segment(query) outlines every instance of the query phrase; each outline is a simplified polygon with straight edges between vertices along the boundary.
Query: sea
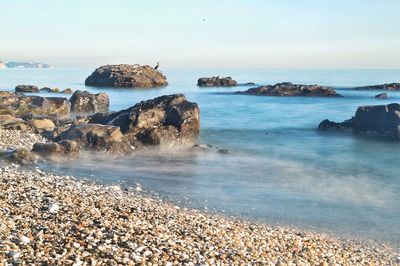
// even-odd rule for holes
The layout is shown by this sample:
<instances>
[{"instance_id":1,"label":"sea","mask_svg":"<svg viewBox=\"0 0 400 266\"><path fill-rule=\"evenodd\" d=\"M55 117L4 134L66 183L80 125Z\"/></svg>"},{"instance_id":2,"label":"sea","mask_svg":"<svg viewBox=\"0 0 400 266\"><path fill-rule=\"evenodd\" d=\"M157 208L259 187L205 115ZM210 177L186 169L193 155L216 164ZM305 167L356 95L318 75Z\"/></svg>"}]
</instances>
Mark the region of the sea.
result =
<instances>
[{"instance_id":1,"label":"sea","mask_svg":"<svg viewBox=\"0 0 400 266\"><path fill-rule=\"evenodd\" d=\"M201 113L201 130L198 145L211 145L216 149L227 149L229 153L172 151L150 151L117 158L110 155L83 153L80 159L39 165L42 169L108 184L120 184L127 187L141 186L143 190L182 206L273 225L287 226L331 234L341 237L374 240L400 247L400 143L342 134L324 133L316 130L322 120L342 121L353 116L358 106L385 104L400 102L400 92L390 91L387 99L374 99L380 91L353 91L352 87L400 81L400 70L347 69L242 69L160 68L168 79L169 86L152 89L126 89L85 87L84 80L95 69L85 68L50 68L46 69L0 69L0 90L12 90L19 84L86 90L94 93L105 92L110 96L110 110L115 111L132 106L138 102L166 94L183 93L189 101L198 103ZM239 90L246 90L250 86L202 88L196 86L198 77L217 76L232 76L239 83L253 82L259 85L287 82L333 86L344 98L302 97L276 97L241 95L233 94ZM39 93L44 96L67 96L60 94Z\"/></svg>"}]
</instances>

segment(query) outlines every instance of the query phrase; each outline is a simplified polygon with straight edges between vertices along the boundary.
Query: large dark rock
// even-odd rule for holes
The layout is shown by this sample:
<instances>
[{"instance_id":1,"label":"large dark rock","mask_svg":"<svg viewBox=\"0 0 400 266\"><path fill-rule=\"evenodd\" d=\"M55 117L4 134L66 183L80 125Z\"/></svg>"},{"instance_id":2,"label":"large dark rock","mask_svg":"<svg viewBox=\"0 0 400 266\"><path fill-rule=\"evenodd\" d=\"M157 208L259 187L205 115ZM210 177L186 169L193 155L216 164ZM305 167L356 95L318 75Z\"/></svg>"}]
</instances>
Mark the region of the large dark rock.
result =
<instances>
[{"instance_id":1,"label":"large dark rock","mask_svg":"<svg viewBox=\"0 0 400 266\"><path fill-rule=\"evenodd\" d=\"M39 88L37 86L31 85L17 85L15 88L15 92L28 92L35 93L39 92Z\"/></svg>"},{"instance_id":2,"label":"large dark rock","mask_svg":"<svg viewBox=\"0 0 400 266\"><path fill-rule=\"evenodd\" d=\"M400 83L385 83L387 84L375 85L366 86L360 87L356 87L352 89L361 90L389 90L391 91L396 90L400 90Z\"/></svg>"},{"instance_id":3,"label":"large dark rock","mask_svg":"<svg viewBox=\"0 0 400 266\"><path fill-rule=\"evenodd\" d=\"M138 144L167 146L178 145L193 145L199 135L200 127L200 112L196 103L189 102L182 93L181 94L170 95L158 97L154 99L141 102L130 108L115 113L105 114L97 114L91 117L90 123L98 123L108 125L118 126L123 134L128 138L132 145L137 146Z\"/></svg>"},{"instance_id":4,"label":"large dark rock","mask_svg":"<svg viewBox=\"0 0 400 266\"><path fill-rule=\"evenodd\" d=\"M108 112L109 108L109 96L105 93L92 94L86 91L76 90L69 100L71 104L71 112L81 114L93 114L99 112Z\"/></svg>"},{"instance_id":5,"label":"large dark rock","mask_svg":"<svg viewBox=\"0 0 400 266\"><path fill-rule=\"evenodd\" d=\"M372 136L387 139L400 140L400 133L399 129L400 123L400 104L394 103L387 105L363 106L357 108L355 116L351 119L341 123L337 123L326 120L322 121L319 126L319 130L340 131L344 129L359 135Z\"/></svg>"},{"instance_id":6,"label":"large dark rock","mask_svg":"<svg viewBox=\"0 0 400 266\"><path fill-rule=\"evenodd\" d=\"M98 68L85 80L85 85L90 86L115 87L154 87L167 85L167 80L165 76L158 71L147 65L142 66L136 65L121 64L119 65L105 65Z\"/></svg>"},{"instance_id":7,"label":"large dark rock","mask_svg":"<svg viewBox=\"0 0 400 266\"><path fill-rule=\"evenodd\" d=\"M133 151L132 147L122 133L119 127L115 126L108 125L92 124L80 124L72 126L68 129L60 133L55 139L55 141L72 140L76 142L80 147L92 149L102 151L109 151L115 153L127 153Z\"/></svg>"},{"instance_id":8,"label":"large dark rock","mask_svg":"<svg viewBox=\"0 0 400 266\"><path fill-rule=\"evenodd\" d=\"M57 97L49 97L29 96L21 95L16 93L8 92L0 92L0 114L9 114L13 116L18 117L28 114L36 114L52 116L60 118L65 118L70 116L70 105L69 101L65 98Z\"/></svg>"},{"instance_id":9,"label":"large dark rock","mask_svg":"<svg viewBox=\"0 0 400 266\"><path fill-rule=\"evenodd\" d=\"M236 92L236 94L263 95L261 96L298 96L319 97L342 97L340 94L336 93L335 89L329 87L317 85L309 85L293 84L289 82L280 83L273 85L269 85L252 88L246 91Z\"/></svg>"},{"instance_id":10,"label":"large dark rock","mask_svg":"<svg viewBox=\"0 0 400 266\"><path fill-rule=\"evenodd\" d=\"M238 85L237 82L230 77L221 77L217 76L219 77L203 77L199 79L198 78L197 84L198 86L203 87L209 87L232 86L236 86Z\"/></svg>"}]
</instances>

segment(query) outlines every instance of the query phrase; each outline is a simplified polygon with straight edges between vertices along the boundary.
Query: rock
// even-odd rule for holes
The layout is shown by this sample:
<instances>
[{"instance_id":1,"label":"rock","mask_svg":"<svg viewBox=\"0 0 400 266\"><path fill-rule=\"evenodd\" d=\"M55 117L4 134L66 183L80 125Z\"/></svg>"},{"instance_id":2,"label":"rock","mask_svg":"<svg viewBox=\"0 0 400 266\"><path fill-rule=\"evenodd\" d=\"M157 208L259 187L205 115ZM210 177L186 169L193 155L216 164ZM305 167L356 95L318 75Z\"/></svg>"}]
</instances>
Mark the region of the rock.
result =
<instances>
[{"instance_id":1,"label":"rock","mask_svg":"<svg viewBox=\"0 0 400 266\"><path fill-rule=\"evenodd\" d=\"M336 93L335 89L329 87L317 85L309 85L293 84L289 82L280 83L273 85L269 85L252 88L246 91L236 92L236 94L262 95L265 96L298 96L319 97L342 97L340 94Z\"/></svg>"},{"instance_id":2,"label":"rock","mask_svg":"<svg viewBox=\"0 0 400 266\"><path fill-rule=\"evenodd\" d=\"M360 87L356 87L352 89L361 90L387 90L391 91L396 90L400 90L400 83L387 83L386 84L376 85L366 86Z\"/></svg>"},{"instance_id":3,"label":"rock","mask_svg":"<svg viewBox=\"0 0 400 266\"><path fill-rule=\"evenodd\" d=\"M82 147L89 148L102 151L109 151L115 153L127 153L133 150L131 146L125 137L121 132L119 127L109 125L91 124L80 124L76 125L72 125L69 129L62 132L55 138L56 141L69 140L76 141L77 145Z\"/></svg>"},{"instance_id":4,"label":"rock","mask_svg":"<svg viewBox=\"0 0 400 266\"><path fill-rule=\"evenodd\" d=\"M25 164L30 164L36 162L36 157L27 150L25 149L16 149L9 154L8 159L12 162L27 165Z\"/></svg>"},{"instance_id":5,"label":"rock","mask_svg":"<svg viewBox=\"0 0 400 266\"><path fill-rule=\"evenodd\" d=\"M68 94L72 94L73 93L72 89L68 88L62 91L61 92L61 93Z\"/></svg>"},{"instance_id":6,"label":"rock","mask_svg":"<svg viewBox=\"0 0 400 266\"><path fill-rule=\"evenodd\" d=\"M90 86L117 87L154 87L167 85L166 77L159 72L155 70L151 67L147 65L142 66L136 65L121 64L119 65L105 65L98 68L85 80L85 85Z\"/></svg>"},{"instance_id":7,"label":"rock","mask_svg":"<svg viewBox=\"0 0 400 266\"><path fill-rule=\"evenodd\" d=\"M29 125L38 132L48 131L52 131L55 127L55 125L52 120L51 120L47 118L35 118L29 121L28 122Z\"/></svg>"},{"instance_id":8,"label":"rock","mask_svg":"<svg viewBox=\"0 0 400 266\"><path fill-rule=\"evenodd\" d=\"M197 84L198 86L203 87L211 87L228 86L226 87L233 86L237 86L237 82L230 77L222 77L216 76L218 77L203 77L199 79L198 78Z\"/></svg>"},{"instance_id":9,"label":"rock","mask_svg":"<svg viewBox=\"0 0 400 266\"><path fill-rule=\"evenodd\" d=\"M60 207L57 203L53 202L54 203L50 203L48 207L48 212L52 214L56 214L59 211Z\"/></svg>"},{"instance_id":10,"label":"rock","mask_svg":"<svg viewBox=\"0 0 400 266\"><path fill-rule=\"evenodd\" d=\"M388 94L386 93L383 93L376 95L375 98L380 99L387 99L388 98Z\"/></svg>"},{"instance_id":11,"label":"rock","mask_svg":"<svg viewBox=\"0 0 400 266\"><path fill-rule=\"evenodd\" d=\"M35 93L39 92L39 88L37 86L31 85L17 85L15 88L15 92L30 92Z\"/></svg>"},{"instance_id":12,"label":"rock","mask_svg":"<svg viewBox=\"0 0 400 266\"><path fill-rule=\"evenodd\" d=\"M99 112L107 112L109 108L109 96L105 93L92 94L86 91L76 90L69 100L71 103L71 112L75 113L86 114L93 114Z\"/></svg>"},{"instance_id":13,"label":"rock","mask_svg":"<svg viewBox=\"0 0 400 266\"><path fill-rule=\"evenodd\" d=\"M188 146L193 145L199 135L200 127L200 112L196 103L189 102L183 94L175 94L158 97L154 99L141 102L130 108L115 113L105 114L97 114L91 117L90 123L98 123L108 125L118 126L123 134L128 138L132 145L137 146L138 142L147 145L157 145L166 146L179 145Z\"/></svg>"},{"instance_id":14,"label":"rock","mask_svg":"<svg viewBox=\"0 0 400 266\"><path fill-rule=\"evenodd\" d=\"M8 115L0 115L0 127L11 130L29 130L30 128L30 127L23 119L12 117L14 116Z\"/></svg>"},{"instance_id":15,"label":"rock","mask_svg":"<svg viewBox=\"0 0 400 266\"><path fill-rule=\"evenodd\" d=\"M15 93L7 92L0 92L0 114L9 114L13 116L18 117L28 114L34 114L47 115L56 117L61 118L70 117L70 104L66 98L56 97L46 97L32 96L20 95Z\"/></svg>"},{"instance_id":16,"label":"rock","mask_svg":"<svg viewBox=\"0 0 400 266\"><path fill-rule=\"evenodd\" d=\"M387 105L363 106L357 108L355 116L351 119L341 123L337 123L325 120L319 125L319 130L328 130L333 131L337 130L341 131L343 127L348 131L357 134L357 135L372 136L385 139L400 140L400 133L399 129L400 123L400 104L394 103Z\"/></svg>"},{"instance_id":17,"label":"rock","mask_svg":"<svg viewBox=\"0 0 400 266\"><path fill-rule=\"evenodd\" d=\"M48 92L52 89L49 87L44 87L39 90L42 91Z\"/></svg>"},{"instance_id":18,"label":"rock","mask_svg":"<svg viewBox=\"0 0 400 266\"><path fill-rule=\"evenodd\" d=\"M63 140L57 143L35 143L32 149L32 152L39 154L46 157L55 156L63 156L67 155L69 157L76 157L79 153L79 149L78 145L75 141L69 140Z\"/></svg>"}]
</instances>

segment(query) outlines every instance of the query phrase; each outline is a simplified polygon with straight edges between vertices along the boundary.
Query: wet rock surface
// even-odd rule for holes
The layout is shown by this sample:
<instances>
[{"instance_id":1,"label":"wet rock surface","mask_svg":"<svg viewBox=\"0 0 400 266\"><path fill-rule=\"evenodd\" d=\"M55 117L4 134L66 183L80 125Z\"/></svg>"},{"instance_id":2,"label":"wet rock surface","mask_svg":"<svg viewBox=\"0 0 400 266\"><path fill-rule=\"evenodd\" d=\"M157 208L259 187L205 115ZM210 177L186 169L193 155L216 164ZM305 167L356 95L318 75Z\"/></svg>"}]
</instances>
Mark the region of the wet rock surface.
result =
<instances>
[{"instance_id":1,"label":"wet rock surface","mask_svg":"<svg viewBox=\"0 0 400 266\"><path fill-rule=\"evenodd\" d=\"M167 85L167 80L165 76L160 72L147 65L142 66L140 65L135 65L122 64L118 65L105 65L98 68L85 80L85 85L90 86L113 87L144 87L154 87L163 86Z\"/></svg>"},{"instance_id":2,"label":"wet rock surface","mask_svg":"<svg viewBox=\"0 0 400 266\"><path fill-rule=\"evenodd\" d=\"M236 86L238 85L237 82L230 77L221 77L217 76L219 77L203 77L198 79L197 84L198 86L203 87L225 87Z\"/></svg>"},{"instance_id":3,"label":"wet rock surface","mask_svg":"<svg viewBox=\"0 0 400 266\"><path fill-rule=\"evenodd\" d=\"M318 128L324 131L345 131L361 135L392 140L400 140L400 133L399 129L400 123L400 104L395 103L386 105L362 106L358 108L354 117L341 123L337 123L326 120L321 122Z\"/></svg>"},{"instance_id":4,"label":"wet rock surface","mask_svg":"<svg viewBox=\"0 0 400 266\"><path fill-rule=\"evenodd\" d=\"M261 87L251 88L245 91L236 92L236 94L261 95L259 96L296 96L319 97L342 97L340 94L336 93L335 89L329 87L317 85L307 85L295 84L288 82L283 82L285 83L280 83L273 85L259 86Z\"/></svg>"}]
</instances>

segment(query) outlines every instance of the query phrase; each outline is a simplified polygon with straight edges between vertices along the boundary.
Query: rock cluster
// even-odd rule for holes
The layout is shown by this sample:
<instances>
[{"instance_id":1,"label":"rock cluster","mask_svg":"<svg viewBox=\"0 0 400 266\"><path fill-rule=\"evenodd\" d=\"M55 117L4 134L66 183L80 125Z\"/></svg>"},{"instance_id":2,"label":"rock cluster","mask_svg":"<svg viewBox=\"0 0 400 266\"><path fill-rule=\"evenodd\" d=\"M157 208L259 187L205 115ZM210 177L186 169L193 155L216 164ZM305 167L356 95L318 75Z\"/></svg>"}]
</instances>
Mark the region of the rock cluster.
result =
<instances>
[{"instance_id":1,"label":"rock cluster","mask_svg":"<svg viewBox=\"0 0 400 266\"><path fill-rule=\"evenodd\" d=\"M218 77L203 77L199 79L198 78L197 84L198 86L203 87L219 87L223 86L225 87L236 86L238 85L237 82L230 77L222 77L216 76Z\"/></svg>"},{"instance_id":2,"label":"rock cluster","mask_svg":"<svg viewBox=\"0 0 400 266\"><path fill-rule=\"evenodd\" d=\"M236 92L236 94L263 95L261 96L298 96L321 97L342 97L340 94L336 93L335 89L329 87L317 85L307 85L295 84L288 82L283 82L285 83L280 83L273 85L259 86L261 87L251 88L245 91Z\"/></svg>"},{"instance_id":3,"label":"rock cluster","mask_svg":"<svg viewBox=\"0 0 400 266\"><path fill-rule=\"evenodd\" d=\"M396 90L400 90L400 83L387 83L386 84L376 85L366 86L360 87L356 87L352 89L361 90L389 90L391 91Z\"/></svg>"},{"instance_id":4,"label":"rock cluster","mask_svg":"<svg viewBox=\"0 0 400 266\"><path fill-rule=\"evenodd\" d=\"M335 131L342 132L340 131L350 132L359 135L372 136L385 139L400 140L400 132L399 128L400 124L400 104L395 103L387 105L363 106L357 108L355 116L350 119L340 123L338 123L327 120L322 121L317 129L324 131Z\"/></svg>"},{"instance_id":5,"label":"rock cluster","mask_svg":"<svg viewBox=\"0 0 400 266\"><path fill-rule=\"evenodd\" d=\"M167 85L167 80L165 76L158 71L147 65L142 66L140 65L135 65L122 64L118 65L105 65L98 68L85 80L85 85L90 86L113 87L124 87L128 88L139 87L145 88L150 87L154 87L163 86Z\"/></svg>"},{"instance_id":6,"label":"rock cluster","mask_svg":"<svg viewBox=\"0 0 400 266\"><path fill-rule=\"evenodd\" d=\"M13 164L0 168L0 237L0 263L4 265L396 265L400 264L399 255L391 246L374 243L339 239L322 234L281 227L277 227L237 220L175 206L155 197L151 198L143 195L134 188L123 189L118 186L106 186L81 181L69 176L60 176L38 170L23 170Z\"/></svg>"},{"instance_id":7,"label":"rock cluster","mask_svg":"<svg viewBox=\"0 0 400 266\"><path fill-rule=\"evenodd\" d=\"M93 94L77 90L68 101L63 98L28 96L7 92L0 92L0 110L9 114L0 115L0 127L4 129L19 130L32 130L59 144L64 140L76 142L79 148L92 149L100 151L108 151L113 153L124 154L131 152L137 148L148 146L170 147L175 146L193 146L199 134L200 128L200 113L197 104L190 102L181 94L161 96L151 100L141 102L130 108L117 112L107 113L109 105L109 99L106 93ZM63 149L55 144L51 146L40 146L35 151L54 153ZM66 108L52 108L51 104L46 105L42 103L56 100L64 102ZM84 114L84 116L78 116L74 119L69 118L70 110L74 114Z\"/></svg>"}]
</instances>

